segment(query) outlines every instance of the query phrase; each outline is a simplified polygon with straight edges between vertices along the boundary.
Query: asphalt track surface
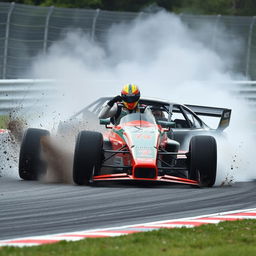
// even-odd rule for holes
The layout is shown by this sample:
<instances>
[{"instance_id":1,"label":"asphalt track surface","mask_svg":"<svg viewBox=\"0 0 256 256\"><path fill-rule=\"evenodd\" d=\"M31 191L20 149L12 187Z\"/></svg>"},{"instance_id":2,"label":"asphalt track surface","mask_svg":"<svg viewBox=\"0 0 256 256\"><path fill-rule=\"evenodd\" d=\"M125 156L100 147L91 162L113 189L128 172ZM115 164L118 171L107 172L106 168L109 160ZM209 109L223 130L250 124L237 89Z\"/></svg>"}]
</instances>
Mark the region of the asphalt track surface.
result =
<instances>
[{"instance_id":1,"label":"asphalt track surface","mask_svg":"<svg viewBox=\"0 0 256 256\"><path fill-rule=\"evenodd\" d=\"M95 187L76 186L71 184L62 184L42 183L34 181L24 181L17 178L0 177L0 240L30 236L53 234L63 232L80 231L90 229L103 228L154 221L194 216L225 211L253 208L256 208L256 182L237 183L232 186L208 188L191 188L190 186L178 185L154 185L146 186L142 184L105 184Z\"/></svg>"}]
</instances>

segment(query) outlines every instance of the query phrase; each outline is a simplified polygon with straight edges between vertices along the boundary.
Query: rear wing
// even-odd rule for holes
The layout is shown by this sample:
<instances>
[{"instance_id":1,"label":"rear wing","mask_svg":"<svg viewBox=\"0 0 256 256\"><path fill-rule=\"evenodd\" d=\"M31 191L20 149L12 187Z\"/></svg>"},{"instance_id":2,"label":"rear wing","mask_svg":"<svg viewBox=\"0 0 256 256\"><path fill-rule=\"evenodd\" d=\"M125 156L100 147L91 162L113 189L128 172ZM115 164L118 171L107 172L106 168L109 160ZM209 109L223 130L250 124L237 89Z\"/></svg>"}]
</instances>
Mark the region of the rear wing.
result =
<instances>
[{"instance_id":1,"label":"rear wing","mask_svg":"<svg viewBox=\"0 0 256 256\"><path fill-rule=\"evenodd\" d=\"M195 114L203 116L217 117L221 119L220 120L217 129L218 130L222 131L228 127L230 122L231 114L232 109L222 108L212 107L204 106L192 105L188 105L186 104L185 106L191 109Z\"/></svg>"}]
</instances>

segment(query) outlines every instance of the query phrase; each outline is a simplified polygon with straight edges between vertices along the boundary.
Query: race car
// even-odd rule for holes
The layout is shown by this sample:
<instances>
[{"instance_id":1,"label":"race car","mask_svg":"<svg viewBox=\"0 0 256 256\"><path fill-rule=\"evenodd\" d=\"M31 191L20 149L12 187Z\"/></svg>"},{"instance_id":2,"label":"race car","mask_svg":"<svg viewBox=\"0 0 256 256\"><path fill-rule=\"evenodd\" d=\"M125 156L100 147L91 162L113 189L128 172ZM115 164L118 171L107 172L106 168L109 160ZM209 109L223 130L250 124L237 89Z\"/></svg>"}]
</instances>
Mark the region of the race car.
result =
<instances>
[{"instance_id":1,"label":"race car","mask_svg":"<svg viewBox=\"0 0 256 256\"><path fill-rule=\"evenodd\" d=\"M73 180L76 185L88 185L102 181L123 181L166 182L186 184L204 187L211 187L215 184L217 163L217 146L214 136L221 133L229 124L231 113L229 109L177 104L162 100L148 99L140 99L140 112L125 115L118 124L111 124L111 119L104 119L99 122L106 127L106 131L102 132L81 129L81 124L78 120L81 114L84 120L87 116L96 118L101 106L110 98L101 98L70 118L69 126L60 125L59 132L65 132L74 124L80 124L78 134L76 138L73 165ZM20 150L19 173L21 178L27 180L34 180L46 172L47 164L41 157L42 147L42 139L50 135L49 131L41 129L29 128L24 134ZM198 115L203 115L221 118L217 129L212 129L207 126Z\"/></svg>"}]
</instances>

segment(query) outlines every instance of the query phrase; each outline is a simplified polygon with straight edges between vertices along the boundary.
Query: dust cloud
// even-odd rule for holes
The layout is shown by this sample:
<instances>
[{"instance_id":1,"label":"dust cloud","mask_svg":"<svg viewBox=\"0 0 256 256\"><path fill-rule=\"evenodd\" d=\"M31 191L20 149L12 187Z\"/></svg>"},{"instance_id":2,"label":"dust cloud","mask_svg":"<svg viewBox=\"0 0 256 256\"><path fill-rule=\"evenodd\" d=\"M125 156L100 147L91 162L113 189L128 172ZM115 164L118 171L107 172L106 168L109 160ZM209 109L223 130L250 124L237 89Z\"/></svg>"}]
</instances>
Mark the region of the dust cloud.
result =
<instances>
[{"instance_id":1,"label":"dust cloud","mask_svg":"<svg viewBox=\"0 0 256 256\"><path fill-rule=\"evenodd\" d=\"M99 97L104 96L114 96L120 93L122 85L128 83L135 83L140 87L142 96L165 98L173 102L231 108L232 112L230 127L225 130L225 140L218 138L218 175L216 184L230 184L236 181L252 180L256 178L254 170L255 162L254 158L255 150L253 146L254 137L250 112L247 102L234 94L233 90L238 87L230 81L239 80L246 80L241 74L234 72L239 52L243 41L238 38L234 40L226 40L229 32L222 26L215 27L210 23L191 28L183 22L180 17L161 10L155 14L142 16L129 22L114 25L106 32L104 43L93 42L89 35L80 30L66 32L62 39L51 46L46 55L39 55L28 74L34 78L56 79L55 88L59 96L57 101L47 105L47 108L43 109L41 118L29 122L34 127L38 126L50 129L56 126L57 121L64 119Z\"/></svg>"}]
</instances>

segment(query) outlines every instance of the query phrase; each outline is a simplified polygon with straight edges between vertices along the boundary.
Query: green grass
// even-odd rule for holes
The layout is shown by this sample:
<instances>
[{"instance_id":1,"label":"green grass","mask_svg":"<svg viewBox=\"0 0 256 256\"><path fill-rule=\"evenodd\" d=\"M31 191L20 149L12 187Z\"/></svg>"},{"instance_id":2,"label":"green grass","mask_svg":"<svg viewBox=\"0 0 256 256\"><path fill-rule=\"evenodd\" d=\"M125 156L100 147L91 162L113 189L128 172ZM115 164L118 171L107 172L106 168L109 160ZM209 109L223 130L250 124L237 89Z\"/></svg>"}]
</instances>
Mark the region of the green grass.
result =
<instances>
[{"instance_id":1,"label":"green grass","mask_svg":"<svg viewBox=\"0 0 256 256\"><path fill-rule=\"evenodd\" d=\"M6 129L7 128L7 124L9 120L9 116L1 115L0 116L0 129Z\"/></svg>"},{"instance_id":2,"label":"green grass","mask_svg":"<svg viewBox=\"0 0 256 256\"><path fill-rule=\"evenodd\" d=\"M245 256L256 255L256 220L240 220L242 221L224 222L217 225L211 224L193 228L162 229L160 230L118 237L106 238L89 238L76 242L67 242L63 241L55 244L24 248L4 247L0 248L0 255L13 256L39 256L43 255L52 256L64 256L68 255L81 256L97 255L104 256L139 256L137 255L156 256L166 255L175 256L199 256L203 255L212 256Z\"/></svg>"}]
</instances>

